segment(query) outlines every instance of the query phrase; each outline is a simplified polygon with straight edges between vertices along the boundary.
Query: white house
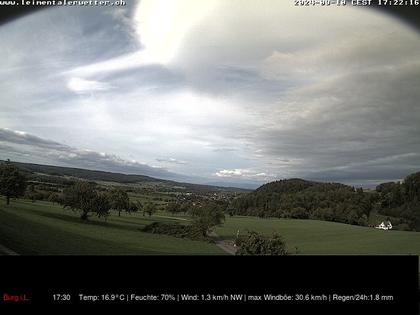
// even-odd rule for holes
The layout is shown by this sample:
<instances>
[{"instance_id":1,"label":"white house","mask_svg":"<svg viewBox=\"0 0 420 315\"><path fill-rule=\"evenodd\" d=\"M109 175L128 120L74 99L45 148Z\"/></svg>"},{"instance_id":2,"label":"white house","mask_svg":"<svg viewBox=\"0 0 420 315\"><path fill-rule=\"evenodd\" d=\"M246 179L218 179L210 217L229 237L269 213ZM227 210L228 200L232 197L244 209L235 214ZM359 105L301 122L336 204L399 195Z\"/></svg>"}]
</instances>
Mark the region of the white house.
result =
<instances>
[{"instance_id":1,"label":"white house","mask_svg":"<svg viewBox=\"0 0 420 315\"><path fill-rule=\"evenodd\" d=\"M383 221L382 223L377 226L375 226L375 228L384 230L388 230L392 229L392 225L390 221Z\"/></svg>"}]
</instances>

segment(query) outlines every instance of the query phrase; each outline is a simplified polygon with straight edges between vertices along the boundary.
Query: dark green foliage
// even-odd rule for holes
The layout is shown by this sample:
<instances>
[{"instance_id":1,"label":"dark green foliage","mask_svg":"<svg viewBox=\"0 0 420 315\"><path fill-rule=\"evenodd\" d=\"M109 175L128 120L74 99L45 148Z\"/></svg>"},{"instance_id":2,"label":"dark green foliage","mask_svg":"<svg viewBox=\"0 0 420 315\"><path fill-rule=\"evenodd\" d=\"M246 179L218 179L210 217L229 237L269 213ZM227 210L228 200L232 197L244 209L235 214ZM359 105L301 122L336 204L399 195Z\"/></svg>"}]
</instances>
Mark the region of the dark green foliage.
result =
<instances>
[{"instance_id":1,"label":"dark green foliage","mask_svg":"<svg viewBox=\"0 0 420 315\"><path fill-rule=\"evenodd\" d=\"M127 210L128 213L130 214L134 212L137 212L142 208L138 206L139 201L138 203L130 202L129 204L129 208ZM141 202L140 205L141 207Z\"/></svg>"},{"instance_id":2,"label":"dark green foliage","mask_svg":"<svg viewBox=\"0 0 420 315\"><path fill-rule=\"evenodd\" d=\"M104 217L108 216L110 211L111 207L108 196L103 193L98 193L95 189L95 185L87 182L77 182L76 184L64 190L63 195L61 202L64 208L71 208L69 209L80 211L82 220L88 220L89 213L93 213L100 217Z\"/></svg>"},{"instance_id":3,"label":"dark green foliage","mask_svg":"<svg viewBox=\"0 0 420 315\"><path fill-rule=\"evenodd\" d=\"M185 238L193 240L202 240L210 242L214 242L208 237L203 235L201 229L194 225L167 224L165 223L155 222L148 225L143 228L142 231L157 234L163 234L172 236L180 238Z\"/></svg>"},{"instance_id":4,"label":"dark green foliage","mask_svg":"<svg viewBox=\"0 0 420 315\"><path fill-rule=\"evenodd\" d=\"M249 231L246 236L239 237L235 240L235 244L238 248L236 255L287 255L286 245L281 236L276 233L269 237L256 233L258 232Z\"/></svg>"},{"instance_id":5,"label":"dark green foliage","mask_svg":"<svg viewBox=\"0 0 420 315\"><path fill-rule=\"evenodd\" d=\"M144 209L143 205L140 201L137 201L136 200L135 205L137 209L136 211L140 211Z\"/></svg>"},{"instance_id":6,"label":"dark green foliage","mask_svg":"<svg viewBox=\"0 0 420 315\"><path fill-rule=\"evenodd\" d=\"M48 198L48 201L52 202L53 204L56 203L60 203L61 201L61 196L59 194L55 193L51 193Z\"/></svg>"},{"instance_id":7,"label":"dark green foliage","mask_svg":"<svg viewBox=\"0 0 420 315\"><path fill-rule=\"evenodd\" d=\"M124 211L129 212L130 208L130 202L128 194L123 190L118 188L117 188L108 192L108 196L110 204L112 209L117 211L118 212L118 216L121 216L121 211Z\"/></svg>"},{"instance_id":8,"label":"dark green foliage","mask_svg":"<svg viewBox=\"0 0 420 315\"><path fill-rule=\"evenodd\" d=\"M193 225L201 231L203 236L206 236L210 232L211 232L213 228L222 224L225 219L224 211L220 205L214 202L210 202L205 204L198 207L193 207L190 212L193 218Z\"/></svg>"},{"instance_id":9,"label":"dark green foliage","mask_svg":"<svg viewBox=\"0 0 420 315\"><path fill-rule=\"evenodd\" d=\"M24 197L26 199L32 200L34 202L38 200L43 201L49 201L55 203L60 203L61 201L61 193L48 191L34 189L34 185L30 184L25 192Z\"/></svg>"},{"instance_id":10,"label":"dark green foliage","mask_svg":"<svg viewBox=\"0 0 420 315\"><path fill-rule=\"evenodd\" d=\"M150 218L157 210L157 208L156 204L151 202L147 202L143 208L143 215L148 214Z\"/></svg>"},{"instance_id":11,"label":"dark green foliage","mask_svg":"<svg viewBox=\"0 0 420 315\"><path fill-rule=\"evenodd\" d=\"M43 183L43 185L48 185L52 187L58 187L63 188L68 187L75 184L76 180L70 180L62 176L52 175L45 175L37 173L32 173L26 172L26 177L29 179L27 180L36 183Z\"/></svg>"},{"instance_id":12,"label":"dark green foliage","mask_svg":"<svg viewBox=\"0 0 420 315\"><path fill-rule=\"evenodd\" d=\"M367 224L367 219L372 208L373 199L373 195L365 193L360 189L356 190L352 187L336 183L322 183L307 181L300 179L292 179L288 180L283 180L265 184L252 193L240 197L234 200L229 207L230 211L238 215L249 215L263 217L274 217L304 219L316 219L354 224Z\"/></svg>"},{"instance_id":13,"label":"dark green foliage","mask_svg":"<svg viewBox=\"0 0 420 315\"><path fill-rule=\"evenodd\" d=\"M166 211L170 212L173 215L182 211L181 204L178 202L171 202L166 205Z\"/></svg>"},{"instance_id":14,"label":"dark green foliage","mask_svg":"<svg viewBox=\"0 0 420 315\"><path fill-rule=\"evenodd\" d=\"M20 173L17 167L10 163L10 160L0 164L0 194L6 196L7 206L10 202L10 198L17 198L21 196L25 193L26 185L26 179L24 175Z\"/></svg>"},{"instance_id":15,"label":"dark green foliage","mask_svg":"<svg viewBox=\"0 0 420 315\"><path fill-rule=\"evenodd\" d=\"M103 193L97 193L95 198L92 202L91 212L95 213L98 217L103 217L107 218L110 213L111 205L110 203L107 195Z\"/></svg>"},{"instance_id":16,"label":"dark green foliage","mask_svg":"<svg viewBox=\"0 0 420 315\"><path fill-rule=\"evenodd\" d=\"M390 182L386 182L388 183L383 183L377 186L376 189L380 196L380 204L382 208L391 208L400 206L404 202L402 192L402 187L400 183Z\"/></svg>"},{"instance_id":17,"label":"dark green foliage","mask_svg":"<svg viewBox=\"0 0 420 315\"><path fill-rule=\"evenodd\" d=\"M399 228L403 230L415 230L420 231L420 172L417 172L406 177L402 183L398 182L391 182L382 184L377 187L379 209L377 210L380 214L404 219Z\"/></svg>"},{"instance_id":18,"label":"dark green foliage","mask_svg":"<svg viewBox=\"0 0 420 315\"><path fill-rule=\"evenodd\" d=\"M420 200L420 172L417 172L406 177L403 183L403 192L404 196L407 201L415 202L419 202Z\"/></svg>"}]
</instances>

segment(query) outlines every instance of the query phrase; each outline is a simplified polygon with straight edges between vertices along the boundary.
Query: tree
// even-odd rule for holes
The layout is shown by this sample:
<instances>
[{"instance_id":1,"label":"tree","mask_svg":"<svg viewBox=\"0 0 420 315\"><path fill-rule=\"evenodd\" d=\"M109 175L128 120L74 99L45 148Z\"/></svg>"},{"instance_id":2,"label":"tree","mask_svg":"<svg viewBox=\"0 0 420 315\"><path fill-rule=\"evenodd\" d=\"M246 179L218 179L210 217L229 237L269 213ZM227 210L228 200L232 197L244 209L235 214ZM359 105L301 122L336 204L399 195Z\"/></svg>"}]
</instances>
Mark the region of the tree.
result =
<instances>
[{"instance_id":1,"label":"tree","mask_svg":"<svg viewBox=\"0 0 420 315\"><path fill-rule=\"evenodd\" d=\"M225 210L226 213L231 217L233 217L235 214L235 208L231 203L229 204L228 204Z\"/></svg>"},{"instance_id":2,"label":"tree","mask_svg":"<svg viewBox=\"0 0 420 315\"><path fill-rule=\"evenodd\" d=\"M108 216L111 208L111 205L108 198L105 194L99 194L95 191L95 187L92 183L84 182L77 182L76 184L68 188L63 191L63 197L61 202L64 208L69 208L73 210L78 210L81 214L80 218L83 220L88 220L89 213L95 213L99 217L104 217Z\"/></svg>"},{"instance_id":3,"label":"tree","mask_svg":"<svg viewBox=\"0 0 420 315\"><path fill-rule=\"evenodd\" d=\"M192 203L188 201L181 203L180 206L180 212L183 212L185 214L193 207Z\"/></svg>"},{"instance_id":4,"label":"tree","mask_svg":"<svg viewBox=\"0 0 420 315\"><path fill-rule=\"evenodd\" d=\"M127 212L131 215L132 212L136 212L139 211L139 207L138 207L137 203L131 202L129 204L129 208L128 206Z\"/></svg>"},{"instance_id":5,"label":"tree","mask_svg":"<svg viewBox=\"0 0 420 315\"><path fill-rule=\"evenodd\" d=\"M96 195L92 202L91 212L93 212L99 217L103 217L107 218L109 215L112 207L107 195L103 193L96 193Z\"/></svg>"},{"instance_id":6,"label":"tree","mask_svg":"<svg viewBox=\"0 0 420 315\"><path fill-rule=\"evenodd\" d=\"M116 188L118 189L114 189L109 192L109 198L111 205L112 209L118 211L118 216L121 216L121 211L125 211L129 212L130 203L128 194L124 191L122 189Z\"/></svg>"},{"instance_id":7,"label":"tree","mask_svg":"<svg viewBox=\"0 0 420 315\"><path fill-rule=\"evenodd\" d=\"M51 193L48 198L48 201L54 203L52 204L56 203L59 203L61 200L60 195L56 193Z\"/></svg>"},{"instance_id":8,"label":"tree","mask_svg":"<svg viewBox=\"0 0 420 315\"><path fill-rule=\"evenodd\" d=\"M225 219L224 211L221 206L213 202L205 204L200 207L196 207L192 213L193 218L193 225L202 231L203 236L205 236L215 227L222 224Z\"/></svg>"},{"instance_id":9,"label":"tree","mask_svg":"<svg viewBox=\"0 0 420 315\"><path fill-rule=\"evenodd\" d=\"M0 194L6 196L6 202L8 206L10 203L10 198L17 198L25 193L26 185L26 181L25 177L21 174L16 166L14 166L9 160L0 165Z\"/></svg>"},{"instance_id":10,"label":"tree","mask_svg":"<svg viewBox=\"0 0 420 315\"><path fill-rule=\"evenodd\" d=\"M146 213L150 216L149 217L157 211L157 208L155 204L150 202L148 202L143 209L143 217Z\"/></svg>"},{"instance_id":11,"label":"tree","mask_svg":"<svg viewBox=\"0 0 420 315\"><path fill-rule=\"evenodd\" d=\"M173 215L180 212L181 211L181 207L179 203L177 202L171 202L169 203L168 203L166 207L166 211L170 212Z\"/></svg>"},{"instance_id":12,"label":"tree","mask_svg":"<svg viewBox=\"0 0 420 315\"><path fill-rule=\"evenodd\" d=\"M32 183L31 185L28 185L26 190L24 196L25 199L29 199L33 202L37 201L36 200L36 194L35 187Z\"/></svg>"},{"instance_id":13,"label":"tree","mask_svg":"<svg viewBox=\"0 0 420 315\"><path fill-rule=\"evenodd\" d=\"M235 255L287 255L286 245L279 234L275 233L270 237L264 236L256 232L252 231L248 231L248 234L243 238L238 237L235 242L235 245L239 247Z\"/></svg>"},{"instance_id":14,"label":"tree","mask_svg":"<svg viewBox=\"0 0 420 315\"><path fill-rule=\"evenodd\" d=\"M403 183L404 190L406 197L407 201L420 201L420 172L417 172L406 177Z\"/></svg>"},{"instance_id":15,"label":"tree","mask_svg":"<svg viewBox=\"0 0 420 315\"><path fill-rule=\"evenodd\" d=\"M143 210L143 204L139 201L137 200L135 203L135 205L137 209L137 211L139 211Z\"/></svg>"}]
</instances>

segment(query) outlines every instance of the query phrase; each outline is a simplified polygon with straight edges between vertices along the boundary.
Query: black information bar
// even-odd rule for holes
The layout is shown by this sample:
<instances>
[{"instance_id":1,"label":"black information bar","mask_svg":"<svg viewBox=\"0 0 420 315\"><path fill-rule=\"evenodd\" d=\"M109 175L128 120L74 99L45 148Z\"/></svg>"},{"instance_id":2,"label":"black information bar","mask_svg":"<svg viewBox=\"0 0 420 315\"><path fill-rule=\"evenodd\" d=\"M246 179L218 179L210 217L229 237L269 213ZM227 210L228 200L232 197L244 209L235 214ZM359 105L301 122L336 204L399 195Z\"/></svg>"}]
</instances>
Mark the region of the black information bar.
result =
<instances>
[{"instance_id":1,"label":"black information bar","mask_svg":"<svg viewBox=\"0 0 420 315\"><path fill-rule=\"evenodd\" d=\"M275 257L222 257L208 256L202 257L152 256L52 256L30 257L2 256L0 260L0 313L2 308L49 306L58 308L75 307L132 307L140 309L150 306L189 307L211 307L229 306L258 309L270 306L283 310L357 311L387 314L404 311L404 314L418 314L419 296L419 265L418 256L297 256Z\"/></svg>"}]
</instances>

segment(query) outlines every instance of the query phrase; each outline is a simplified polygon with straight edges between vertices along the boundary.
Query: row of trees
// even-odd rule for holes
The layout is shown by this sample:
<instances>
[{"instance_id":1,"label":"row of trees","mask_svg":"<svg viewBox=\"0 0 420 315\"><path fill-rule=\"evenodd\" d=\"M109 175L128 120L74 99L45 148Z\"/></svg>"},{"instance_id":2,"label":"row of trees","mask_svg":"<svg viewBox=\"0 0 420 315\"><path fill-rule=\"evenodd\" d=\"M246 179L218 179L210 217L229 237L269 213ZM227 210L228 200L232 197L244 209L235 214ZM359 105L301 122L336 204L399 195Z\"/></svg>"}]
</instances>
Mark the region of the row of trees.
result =
<instances>
[{"instance_id":1,"label":"row of trees","mask_svg":"<svg viewBox=\"0 0 420 315\"><path fill-rule=\"evenodd\" d=\"M116 188L108 191L98 191L93 183L87 182L77 182L77 183L63 191L63 195L60 201L64 208L69 208L73 210L80 211L82 220L87 220L90 214L100 217L107 217L112 209L118 212L118 216L121 216L121 212L125 212L131 214L132 212L143 211L143 215L147 214L150 216L156 212L158 207L153 203L149 202L144 205L139 201L131 202L128 195L124 190Z\"/></svg>"}]
</instances>

